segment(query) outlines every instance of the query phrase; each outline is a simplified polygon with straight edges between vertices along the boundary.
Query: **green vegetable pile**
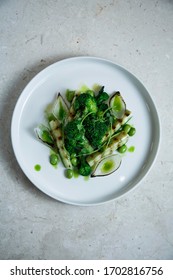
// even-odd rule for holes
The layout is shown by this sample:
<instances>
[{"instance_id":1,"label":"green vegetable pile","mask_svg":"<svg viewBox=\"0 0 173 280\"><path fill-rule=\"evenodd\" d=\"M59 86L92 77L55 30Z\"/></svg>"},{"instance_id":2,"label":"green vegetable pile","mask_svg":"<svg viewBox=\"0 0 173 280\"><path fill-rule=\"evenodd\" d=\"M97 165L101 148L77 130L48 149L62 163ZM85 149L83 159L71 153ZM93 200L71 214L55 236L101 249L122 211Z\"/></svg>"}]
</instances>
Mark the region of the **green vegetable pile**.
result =
<instances>
[{"instance_id":1,"label":"green vegetable pile","mask_svg":"<svg viewBox=\"0 0 173 280\"><path fill-rule=\"evenodd\" d=\"M65 174L67 178L73 178L74 172L84 176L97 176L95 170L97 165L105 156L110 155L115 151L123 153L127 150L126 143L129 136L135 135L135 128L126 123L131 119L131 112L126 109L126 105L119 92L115 92L111 97L105 90L103 85L97 92L88 88L84 91L78 91L66 90L66 100L59 93L56 99L48 108L46 112L47 125L39 125L36 129L37 137L52 148L55 153L50 159L50 163L53 165L57 163L57 158L60 157L66 170Z\"/></svg>"}]
</instances>

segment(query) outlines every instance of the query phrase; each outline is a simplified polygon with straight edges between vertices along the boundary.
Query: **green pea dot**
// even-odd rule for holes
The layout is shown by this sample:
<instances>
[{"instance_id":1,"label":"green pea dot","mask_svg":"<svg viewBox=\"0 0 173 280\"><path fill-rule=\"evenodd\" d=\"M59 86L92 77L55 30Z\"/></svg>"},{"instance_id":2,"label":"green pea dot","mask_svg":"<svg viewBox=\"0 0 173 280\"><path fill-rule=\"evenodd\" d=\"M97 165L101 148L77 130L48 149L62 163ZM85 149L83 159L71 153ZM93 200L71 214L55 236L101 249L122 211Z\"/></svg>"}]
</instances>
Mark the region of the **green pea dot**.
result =
<instances>
[{"instance_id":1,"label":"green pea dot","mask_svg":"<svg viewBox=\"0 0 173 280\"><path fill-rule=\"evenodd\" d=\"M71 158L75 158L76 157L76 153L72 153L71 156Z\"/></svg>"},{"instance_id":2,"label":"green pea dot","mask_svg":"<svg viewBox=\"0 0 173 280\"><path fill-rule=\"evenodd\" d=\"M71 169L66 169L66 176L69 180L70 179L73 177L73 170Z\"/></svg>"},{"instance_id":3,"label":"green pea dot","mask_svg":"<svg viewBox=\"0 0 173 280\"><path fill-rule=\"evenodd\" d=\"M58 162L58 156L55 154L51 154L50 157L50 162L52 165L56 165Z\"/></svg>"},{"instance_id":4,"label":"green pea dot","mask_svg":"<svg viewBox=\"0 0 173 280\"><path fill-rule=\"evenodd\" d=\"M129 132L128 131L129 136L133 136L136 132L136 129L133 127L132 126Z\"/></svg>"},{"instance_id":5,"label":"green pea dot","mask_svg":"<svg viewBox=\"0 0 173 280\"><path fill-rule=\"evenodd\" d=\"M127 146L126 145L122 145L122 146L118 148L118 152L121 153L125 153L127 150Z\"/></svg>"},{"instance_id":6,"label":"green pea dot","mask_svg":"<svg viewBox=\"0 0 173 280\"><path fill-rule=\"evenodd\" d=\"M78 163L77 158L76 159L75 157L71 159L71 162L73 166L77 166Z\"/></svg>"},{"instance_id":7,"label":"green pea dot","mask_svg":"<svg viewBox=\"0 0 173 280\"><path fill-rule=\"evenodd\" d=\"M37 163L34 167L34 168L36 171L40 171L41 170L41 166L38 164Z\"/></svg>"}]
</instances>

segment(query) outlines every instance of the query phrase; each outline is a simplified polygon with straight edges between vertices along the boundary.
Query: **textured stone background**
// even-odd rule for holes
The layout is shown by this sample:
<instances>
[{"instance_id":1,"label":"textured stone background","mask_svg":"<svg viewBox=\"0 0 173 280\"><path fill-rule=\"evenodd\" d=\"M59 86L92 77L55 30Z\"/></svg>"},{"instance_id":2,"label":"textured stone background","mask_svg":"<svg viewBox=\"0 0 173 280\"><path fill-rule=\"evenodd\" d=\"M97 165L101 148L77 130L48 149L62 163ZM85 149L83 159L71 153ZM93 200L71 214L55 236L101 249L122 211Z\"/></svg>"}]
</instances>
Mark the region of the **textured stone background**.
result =
<instances>
[{"instance_id":1,"label":"textured stone background","mask_svg":"<svg viewBox=\"0 0 173 280\"><path fill-rule=\"evenodd\" d=\"M0 121L1 125L0 134L0 259L173 259L173 127L172 116L173 96L172 92L173 84L173 1L139 0L110 0L106 1L58 0L0 0ZM64 58L80 55L97 56L111 60L125 67L139 78L143 82L155 101L160 117L162 129L162 140L159 154L154 166L140 186L118 200L98 206L88 207L75 207L58 202L46 196L30 183L21 170L17 163L12 150L10 136L10 129L12 113L16 102L21 92L29 81L40 71L52 63Z\"/></svg>"}]
</instances>

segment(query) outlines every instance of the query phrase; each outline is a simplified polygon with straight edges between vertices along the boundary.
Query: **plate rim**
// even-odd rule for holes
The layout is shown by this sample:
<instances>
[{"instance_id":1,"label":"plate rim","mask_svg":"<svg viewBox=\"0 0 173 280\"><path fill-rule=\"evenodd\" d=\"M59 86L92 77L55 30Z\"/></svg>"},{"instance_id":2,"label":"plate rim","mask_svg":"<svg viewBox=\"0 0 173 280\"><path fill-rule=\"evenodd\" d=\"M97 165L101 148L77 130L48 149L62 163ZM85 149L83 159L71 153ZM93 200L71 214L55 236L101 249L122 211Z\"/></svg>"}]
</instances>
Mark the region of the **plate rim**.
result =
<instances>
[{"instance_id":1,"label":"plate rim","mask_svg":"<svg viewBox=\"0 0 173 280\"><path fill-rule=\"evenodd\" d=\"M70 57L62 59L51 64L46 67L37 73L26 85L21 92L15 104L12 115L11 122L11 141L14 154L19 165L22 171L32 184L45 194L57 201L76 206L94 206L104 204L109 202L114 201L122 197L128 193L133 190L141 184L151 170L157 159L160 150L161 142L161 124L159 115L158 111L156 107L156 103L151 95L140 79L125 67L119 64L108 59L103 58L94 56L73 56L75 57ZM154 116L156 119L158 125L157 128L157 132L159 136L157 140L157 146L155 150L154 157L151 162L141 179L136 183L126 191L122 192L121 194L116 197L110 198L111 199L106 199L103 201L92 203L94 202L88 203L83 203L70 201L67 199L60 198L56 198L47 191L41 189L41 187L35 184L31 178L27 175L20 161L20 157L16 151L15 145L15 137L14 128L15 120L17 116L17 110L21 103L23 99L27 102L24 97L26 96L25 92L27 92L27 88L45 72L52 68L56 66L57 64L74 60L79 60L79 59L100 61L101 62L105 62L110 64L124 71L130 75L144 88L148 95L152 103L152 108L154 108Z\"/></svg>"}]
</instances>

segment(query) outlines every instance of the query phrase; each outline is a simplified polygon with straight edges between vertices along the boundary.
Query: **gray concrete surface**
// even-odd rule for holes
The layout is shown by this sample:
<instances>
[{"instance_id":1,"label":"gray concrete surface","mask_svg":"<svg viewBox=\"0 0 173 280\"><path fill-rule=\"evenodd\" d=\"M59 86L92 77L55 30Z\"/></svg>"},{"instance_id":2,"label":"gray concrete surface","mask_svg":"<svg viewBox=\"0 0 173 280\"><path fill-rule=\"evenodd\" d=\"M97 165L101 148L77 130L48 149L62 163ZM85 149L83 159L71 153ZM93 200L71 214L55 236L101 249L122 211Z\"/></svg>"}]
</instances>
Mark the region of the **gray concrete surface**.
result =
<instances>
[{"instance_id":1,"label":"gray concrete surface","mask_svg":"<svg viewBox=\"0 0 173 280\"><path fill-rule=\"evenodd\" d=\"M173 127L172 116L173 96L172 92L173 86L173 1L165 0L140 0L110 0L106 1L58 0L0 0L0 136L0 259L173 259ZM102 205L90 207L80 207L67 205L49 198L32 185L22 172L15 159L11 145L10 134L11 117L16 102L21 92L30 80L40 71L52 63L64 58L85 55L102 57L122 65L132 72L143 82L155 101L160 116L162 128L162 140L159 154L152 169L140 186L117 200Z\"/></svg>"}]
</instances>

